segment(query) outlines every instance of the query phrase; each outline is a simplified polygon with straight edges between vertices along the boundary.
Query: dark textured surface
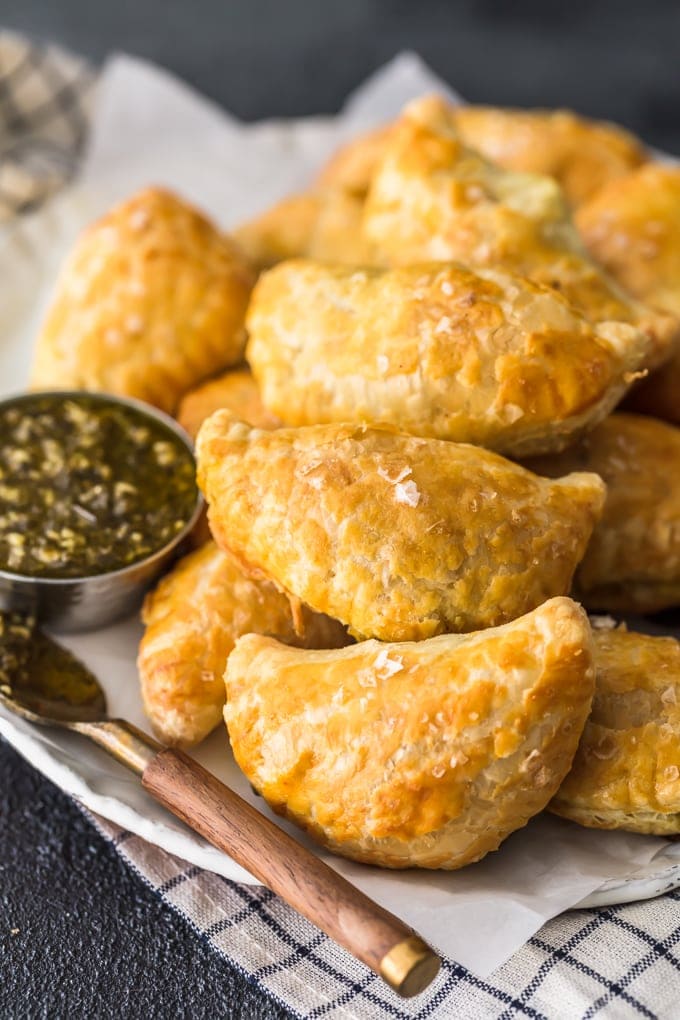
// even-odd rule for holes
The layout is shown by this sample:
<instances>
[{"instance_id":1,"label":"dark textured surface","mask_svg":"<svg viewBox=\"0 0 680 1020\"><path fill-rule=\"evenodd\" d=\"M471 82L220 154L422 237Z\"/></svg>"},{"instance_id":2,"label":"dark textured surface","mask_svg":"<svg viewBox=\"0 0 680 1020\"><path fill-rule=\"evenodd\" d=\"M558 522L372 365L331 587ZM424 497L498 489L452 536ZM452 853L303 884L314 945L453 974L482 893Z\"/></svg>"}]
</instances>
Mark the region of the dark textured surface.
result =
<instances>
[{"instance_id":1,"label":"dark textured surface","mask_svg":"<svg viewBox=\"0 0 680 1020\"><path fill-rule=\"evenodd\" d=\"M183 918L168 907L130 870L67 797L37 774L0 738L0 1016L5 1020L15 1017L86 1018L204 1018L229 1017L253 1020L289 1017L288 1012L276 1006L198 938Z\"/></svg>"},{"instance_id":2,"label":"dark textured surface","mask_svg":"<svg viewBox=\"0 0 680 1020\"><path fill-rule=\"evenodd\" d=\"M680 154L680 72L678 60L680 5L675 1L572 0L560 4L537 0L447 2L403 0L344 0L340 4L297 0L119 0L115 3L93 3L89 0L0 0L0 24L59 42L98 61L111 49L125 50L159 61L245 118L332 111L360 79L404 47L417 50L472 101L527 105L568 105L586 114L619 120L653 143ZM150 1018L277 1017L286 1015L212 952L172 910L161 903L121 861L64 796L0 743L0 1017L113 1017Z\"/></svg>"}]
</instances>

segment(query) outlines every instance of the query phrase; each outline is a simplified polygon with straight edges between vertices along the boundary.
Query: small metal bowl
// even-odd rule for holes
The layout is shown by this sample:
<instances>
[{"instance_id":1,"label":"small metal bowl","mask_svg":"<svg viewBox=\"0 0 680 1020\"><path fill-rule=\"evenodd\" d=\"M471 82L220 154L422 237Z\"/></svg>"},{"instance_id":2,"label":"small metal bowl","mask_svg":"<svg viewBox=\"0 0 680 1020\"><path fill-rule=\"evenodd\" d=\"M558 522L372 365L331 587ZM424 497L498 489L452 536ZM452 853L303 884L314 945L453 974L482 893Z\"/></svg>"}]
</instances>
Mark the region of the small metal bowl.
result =
<instances>
[{"instance_id":1,"label":"small metal bowl","mask_svg":"<svg viewBox=\"0 0 680 1020\"><path fill-rule=\"evenodd\" d=\"M0 569L0 610L34 613L41 623L53 630L64 633L86 631L101 628L138 610L147 589L163 570L181 550L182 544L197 522L203 507L203 500L199 492L195 508L184 526L169 542L147 557L117 570L67 579L34 577ZM0 410L10 406L18 406L39 396L69 399L86 398L128 407L166 426L194 455L190 438L174 419L140 400L87 391L75 390L24 393L0 400Z\"/></svg>"}]
</instances>

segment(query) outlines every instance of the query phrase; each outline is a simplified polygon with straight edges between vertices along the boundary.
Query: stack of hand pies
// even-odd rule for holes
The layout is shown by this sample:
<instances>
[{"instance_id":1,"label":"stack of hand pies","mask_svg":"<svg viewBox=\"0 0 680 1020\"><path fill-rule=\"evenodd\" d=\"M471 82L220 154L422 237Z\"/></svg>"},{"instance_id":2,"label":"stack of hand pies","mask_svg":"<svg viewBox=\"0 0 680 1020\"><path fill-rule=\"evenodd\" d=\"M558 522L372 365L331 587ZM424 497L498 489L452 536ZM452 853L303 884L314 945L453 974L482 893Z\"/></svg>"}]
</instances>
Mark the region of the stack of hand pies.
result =
<instances>
[{"instance_id":1,"label":"stack of hand pies","mask_svg":"<svg viewBox=\"0 0 680 1020\"><path fill-rule=\"evenodd\" d=\"M544 808L582 825L661 834L680 833L680 642L628 630L620 615L652 613L680 606L680 169L658 164L628 132L566 113L451 106L436 96L407 105L399 119L337 152L307 192L292 196L227 237L182 199L148 188L112 211L83 235L64 269L38 343L31 382L37 388L83 388L139 397L173 414L197 440L198 475L209 516L195 536L196 548L169 572L146 600L139 667L145 711L162 740L189 748L225 719L236 761L267 802L337 854L386 867L456 868L477 860Z\"/></svg>"}]
</instances>

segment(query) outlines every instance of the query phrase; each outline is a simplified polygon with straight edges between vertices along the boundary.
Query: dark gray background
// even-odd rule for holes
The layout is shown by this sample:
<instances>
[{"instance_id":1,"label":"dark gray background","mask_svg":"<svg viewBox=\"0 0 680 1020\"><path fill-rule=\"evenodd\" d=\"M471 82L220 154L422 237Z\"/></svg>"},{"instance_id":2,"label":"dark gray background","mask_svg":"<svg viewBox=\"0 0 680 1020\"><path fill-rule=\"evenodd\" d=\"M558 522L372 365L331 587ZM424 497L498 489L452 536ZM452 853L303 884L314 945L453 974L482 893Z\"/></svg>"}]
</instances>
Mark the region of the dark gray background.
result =
<instances>
[{"instance_id":1,"label":"dark gray background","mask_svg":"<svg viewBox=\"0 0 680 1020\"><path fill-rule=\"evenodd\" d=\"M438 0L346 0L342 2L178 0L0 0L0 25L64 44L98 62L112 49L127 50L164 64L244 118L332 111L365 75L403 48L415 49L471 100L502 104L570 106L586 114L614 119L640 133L648 141L680 154L680 5L676 2L628 2L624 0L519 0L448 3ZM127 868L63 795L0 743L0 1017L141 1018L283 1017L287 1015L218 957Z\"/></svg>"},{"instance_id":2,"label":"dark gray background","mask_svg":"<svg viewBox=\"0 0 680 1020\"><path fill-rule=\"evenodd\" d=\"M56 40L99 61L115 47L161 62L244 118L334 111L345 96L364 76L403 48L415 49L471 101L526 105L566 105L591 115L611 118L643 133L650 141L680 151L680 4L675 0L477 0L340 0L51 0L0 0L0 23L44 38Z\"/></svg>"}]
</instances>

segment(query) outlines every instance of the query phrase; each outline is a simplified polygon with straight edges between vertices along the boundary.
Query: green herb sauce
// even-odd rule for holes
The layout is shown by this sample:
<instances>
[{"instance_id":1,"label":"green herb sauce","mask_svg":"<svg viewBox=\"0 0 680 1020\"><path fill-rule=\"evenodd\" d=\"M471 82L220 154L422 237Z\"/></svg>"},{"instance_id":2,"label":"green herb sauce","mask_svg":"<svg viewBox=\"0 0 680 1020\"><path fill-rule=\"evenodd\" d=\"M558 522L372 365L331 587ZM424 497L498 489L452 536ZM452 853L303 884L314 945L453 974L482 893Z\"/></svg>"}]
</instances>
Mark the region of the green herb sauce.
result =
<instances>
[{"instance_id":1,"label":"green herb sauce","mask_svg":"<svg viewBox=\"0 0 680 1020\"><path fill-rule=\"evenodd\" d=\"M35 394L0 409L0 568L21 575L46 578L70 578L110 572L139 561L162 548L186 525L194 511L198 497L194 459L189 449L170 428L137 410L90 395Z\"/></svg>"}]
</instances>

